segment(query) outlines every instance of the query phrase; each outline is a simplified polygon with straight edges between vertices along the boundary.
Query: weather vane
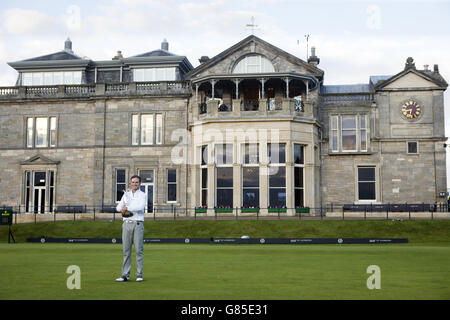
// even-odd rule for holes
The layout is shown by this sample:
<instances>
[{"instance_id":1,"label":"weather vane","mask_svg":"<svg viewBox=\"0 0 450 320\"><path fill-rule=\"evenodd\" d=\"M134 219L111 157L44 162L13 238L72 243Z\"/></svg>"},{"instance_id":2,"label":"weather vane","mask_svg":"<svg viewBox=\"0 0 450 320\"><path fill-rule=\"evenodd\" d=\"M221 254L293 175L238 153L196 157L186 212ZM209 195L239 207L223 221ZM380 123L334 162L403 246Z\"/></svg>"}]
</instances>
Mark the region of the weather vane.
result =
<instances>
[{"instance_id":1,"label":"weather vane","mask_svg":"<svg viewBox=\"0 0 450 320\"><path fill-rule=\"evenodd\" d=\"M251 24L247 24L246 27L248 27L252 29L252 35L253 35L256 28L257 27L259 26L257 25L255 25L255 19L253 15L251 18Z\"/></svg>"}]
</instances>

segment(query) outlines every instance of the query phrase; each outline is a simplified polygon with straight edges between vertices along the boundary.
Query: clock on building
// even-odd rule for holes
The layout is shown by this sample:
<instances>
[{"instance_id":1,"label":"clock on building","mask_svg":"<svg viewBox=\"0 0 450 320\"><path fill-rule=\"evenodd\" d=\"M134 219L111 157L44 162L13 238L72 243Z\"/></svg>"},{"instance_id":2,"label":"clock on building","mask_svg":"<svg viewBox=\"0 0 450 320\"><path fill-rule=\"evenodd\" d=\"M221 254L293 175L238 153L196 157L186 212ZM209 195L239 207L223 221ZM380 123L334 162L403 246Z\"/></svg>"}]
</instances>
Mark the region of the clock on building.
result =
<instances>
[{"instance_id":1,"label":"clock on building","mask_svg":"<svg viewBox=\"0 0 450 320\"><path fill-rule=\"evenodd\" d=\"M407 100L403 105L401 110L403 115L406 119L410 120L418 118L421 113L421 108L419 104L416 101L412 100Z\"/></svg>"}]
</instances>

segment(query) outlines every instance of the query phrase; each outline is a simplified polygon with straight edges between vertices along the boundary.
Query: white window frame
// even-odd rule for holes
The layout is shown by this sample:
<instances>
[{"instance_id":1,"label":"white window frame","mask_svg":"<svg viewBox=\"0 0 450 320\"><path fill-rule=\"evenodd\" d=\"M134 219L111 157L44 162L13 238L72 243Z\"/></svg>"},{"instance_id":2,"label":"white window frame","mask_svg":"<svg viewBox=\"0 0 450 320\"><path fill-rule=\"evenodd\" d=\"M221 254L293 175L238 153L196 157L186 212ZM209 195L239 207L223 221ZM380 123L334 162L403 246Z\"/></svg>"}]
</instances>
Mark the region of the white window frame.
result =
<instances>
[{"instance_id":1,"label":"white window frame","mask_svg":"<svg viewBox=\"0 0 450 320\"><path fill-rule=\"evenodd\" d=\"M217 198L218 200L217 194L218 188L219 188L217 184L217 173L218 169L223 168L231 168L232 170L232 179L233 185L230 187L220 187L220 189L229 190L234 190L234 174L233 169L234 153L234 144L232 143L216 143L218 144L214 144L214 152L215 174L215 205L217 208ZM220 163L217 158L217 147L219 146L231 146L231 161L228 163L229 158L225 157L225 163ZM233 208L234 194L233 192L232 194L233 196L231 208ZM227 147L222 147L226 154Z\"/></svg>"},{"instance_id":2,"label":"white window frame","mask_svg":"<svg viewBox=\"0 0 450 320\"><path fill-rule=\"evenodd\" d=\"M58 118L55 116L31 116L25 118L25 128L26 126L25 135L25 145L27 149L38 148L54 148L57 146L58 122ZM45 145L38 145L37 142L38 137L37 130L37 119L45 119L46 125L45 132ZM54 140L52 136L54 132Z\"/></svg>"},{"instance_id":3,"label":"white window frame","mask_svg":"<svg viewBox=\"0 0 450 320\"><path fill-rule=\"evenodd\" d=\"M379 174L377 165L373 164L357 164L355 165L356 171L355 175L356 185L355 202L358 203L364 204L365 203L377 203L378 201L379 194L378 187L379 189L378 174ZM375 199L359 199L359 183L361 182L373 182L375 185ZM360 181L359 178L359 168L373 168L374 170L374 175L375 181Z\"/></svg>"},{"instance_id":4,"label":"white window frame","mask_svg":"<svg viewBox=\"0 0 450 320\"><path fill-rule=\"evenodd\" d=\"M259 201L261 201L261 189L260 166L260 144L258 143L241 143L239 149L241 154L240 158L241 158L242 169L241 172L241 190L242 202L242 206L244 206L244 189L258 189L259 197ZM244 187L244 168L249 168L247 167L254 168L258 168L258 186L256 187ZM257 162L255 163L250 161L251 157L250 154L253 149L250 145L256 145L257 158ZM245 161L245 149L248 144L249 148L249 161L247 164ZM259 203L258 202L257 207L259 207Z\"/></svg>"},{"instance_id":5,"label":"white window frame","mask_svg":"<svg viewBox=\"0 0 450 320\"><path fill-rule=\"evenodd\" d=\"M133 82L151 82L172 81L176 81L176 67L162 67L160 68L137 68L133 69ZM163 75L162 77L158 77L162 71Z\"/></svg>"},{"instance_id":6,"label":"white window frame","mask_svg":"<svg viewBox=\"0 0 450 320\"><path fill-rule=\"evenodd\" d=\"M233 68L232 74L233 73L245 74L248 73L268 73L275 72L275 69L273 65L269 59L262 55L258 54L252 54L246 56L239 61L238 62ZM259 67L257 71L253 72L249 72L249 67L253 67L251 66L257 66ZM254 57L257 57L258 61L256 64L250 62L250 59ZM242 72L237 72L240 71Z\"/></svg>"},{"instance_id":7,"label":"white window frame","mask_svg":"<svg viewBox=\"0 0 450 320\"><path fill-rule=\"evenodd\" d=\"M294 194L293 192L294 200L294 207L296 206L295 203L296 202L295 193L296 189L301 189L303 194L303 208L305 205L305 155L306 145L299 143L293 143L292 148L293 151L292 154L293 157L292 162L294 165L293 180ZM302 177L303 181L302 183L303 187L296 187L295 184L295 168L301 168L303 172ZM295 163L295 146L299 146L302 147L303 151L303 163L297 164L299 163Z\"/></svg>"},{"instance_id":8,"label":"white window frame","mask_svg":"<svg viewBox=\"0 0 450 320\"><path fill-rule=\"evenodd\" d=\"M284 155L284 163L276 162L278 163L273 163L269 162L268 165L268 174L267 178L268 192L268 207L272 207L270 196L270 190L273 189L281 189L284 187L271 187L270 180L271 168L274 167L284 167L285 169L285 179L284 186L286 197L285 208L287 205L287 175L288 173L286 169L286 162L287 150L286 148L288 144L283 142L280 142L276 143L268 143L267 146L267 160L270 161L270 158L269 153L271 149L271 145L274 144L284 145L285 154Z\"/></svg>"},{"instance_id":9,"label":"white window frame","mask_svg":"<svg viewBox=\"0 0 450 320\"><path fill-rule=\"evenodd\" d=\"M205 200L206 206L208 206L208 164L209 156L208 151L209 147L206 143L206 145L202 145L199 147L200 157L200 206L203 206L203 200ZM204 189L203 184L203 170L206 170L206 186ZM203 149L206 148L206 157L204 165L202 162L203 160ZM207 199L203 199L203 191L205 191L206 189L206 198Z\"/></svg>"},{"instance_id":10,"label":"white window frame","mask_svg":"<svg viewBox=\"0 0 450 320\"><path fill-rule=\"evenodd\" d=\"M78 85L82 84L82 70L73 70L71 71L54 71L32 72L23 72L22 75L22 81L21 79L22 86L39 86L46 85L44 86L65 85ZM65 79L68 79L67 83Z\"/></svg>"},{"instance_id":11,"label":"white window frame","mask_svg":"<svg viewBox=\"0 0 450 320\"><path fill-rule=\"evenodd\" d=\"M331 153L364 153L369 151L369 143L370 145L369 137L368 116L367 114L361 114L358 113L354 114L334 114L330 115L329 126L329 149ZM343 150L343 131L352 131L356 131L356 150ZM344 116L351 116L355 117L356 125L356 129L343 129L342 123L343 119L341 118ZM364 150L362 147L362 134L365 134L365 139L366 145ZM337 146L333 145L333 137L336 136L337 140ZM364 118L365 127L361 129L361 122ZM336 121L336 128L333 127L333 121Z\"/></svg>"},{"instance_id":12,"label":"white window frame","mask_svg":"<svg viewBox=\"0 0 450 320\"><path fill-rule=\"evenodd\" d=\"M162 145L164 140L164 115L161 113L131 113L131 145L135 146L156 145ZM143 139L142 116L152 116L151 125L151 130L148 131L151 132L151 140L143 142Z\"/></svg>"},{"instance_id":13,"label":"white window frame","mask_svg":"<svg viewBox=\"0 0 450 320\"><path fill-rule=\"evenodd\" d=\"M167 203L177 203L178 201L178 170L175 168L169 168L166 170L167 186ZM176 193L175 200L170 200L168 199L169 195L169 185L175 185L175 191ZM169 171L171 170L175 171L175 182L170 182L169 179Z\"/></svg>"},{"instance_id":14,"label":"white window frame","mask_svg":"<svg viewBox=\"0 0 450 320\"><path fill-rule=\"evenodd\" d=\"M127 170L126 168L118 167L116 168L114 168L114 177L115 185L114 183L115 188L114 189L114 193L115 203L119 203L121 199L117 199L117 195L118 185L121 184L125 184L125 188L124 193L127 189L127 181L128 183L127 174ZM118 182L118 174L117 174L119 170L121 170L125 171L125 182Z\"/></svg>"}]
</instances>

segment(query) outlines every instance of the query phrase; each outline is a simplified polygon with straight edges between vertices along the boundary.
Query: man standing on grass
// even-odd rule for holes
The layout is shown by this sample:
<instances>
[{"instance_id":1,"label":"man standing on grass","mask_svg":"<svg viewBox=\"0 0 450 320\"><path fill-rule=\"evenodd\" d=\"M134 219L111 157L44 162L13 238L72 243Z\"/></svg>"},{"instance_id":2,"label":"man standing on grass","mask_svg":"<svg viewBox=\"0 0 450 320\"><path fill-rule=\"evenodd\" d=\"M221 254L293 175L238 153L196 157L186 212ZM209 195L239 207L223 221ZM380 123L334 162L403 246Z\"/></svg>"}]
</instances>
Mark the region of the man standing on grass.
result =
<instances>
[{"instance_id":1,"label":"man standing on grass","mask_svg":"<svg viewBox=\"0 0 450 320\"><path fill-rule=\"evenodd\" d=\"M144 222L144 214L146 202L146 194L140 190L141 178L135 174L130 180L130 184L131 190L126 191L116 208L117 211L122 213L123 218L122 231L123 257L122 276L115 281L122 282L129 281L130 277L132 244L134 243L136 254L136 260L137 268L136 281L143 281L143 266Z\"/></svg>"}]
</instances>

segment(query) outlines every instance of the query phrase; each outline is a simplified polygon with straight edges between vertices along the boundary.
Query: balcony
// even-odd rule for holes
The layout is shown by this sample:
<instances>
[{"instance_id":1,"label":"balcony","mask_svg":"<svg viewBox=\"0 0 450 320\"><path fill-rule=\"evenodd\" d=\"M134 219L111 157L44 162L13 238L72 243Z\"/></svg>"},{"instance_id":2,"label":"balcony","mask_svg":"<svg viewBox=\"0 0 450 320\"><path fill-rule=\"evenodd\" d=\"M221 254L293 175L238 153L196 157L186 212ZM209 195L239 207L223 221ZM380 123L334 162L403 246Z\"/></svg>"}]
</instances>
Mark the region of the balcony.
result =
<instances>
[{"instance_id":1,"label":"balcony","mask_svg":"<svg viewBox=\"0 0 450 320\"><path fill-rule=\"evenodd\" d=\"M242 118L260 116L264 117L273 116L284 116L288 115L292 116L309 117L313 116L313 102L303 102L301 98L297 97L295 98L283 98L277 99L273 98L261 99L252 99L248 100L242 99L233 99L227 102L220 98L208 99L206 102L198 103L197 108L193 107L193 114L194 120L205 120L210 118L243 117Z\"/></svg>"},{"instance_id":2,"label":"balcony","mask_svg":"<svg viewBox=\"0 0 450 320\"><path fill-rule=\"evenodd\" d=\"M174 81L170 82L142 82L120 83L101 83L85 85L68 85L46 86L32 86L10 87L0 87L0 100L29 99L70 98L110 97L117 96L159 96L182 95L190 95L189 83L185 81Z\"/></svg>"}]
</instances>

